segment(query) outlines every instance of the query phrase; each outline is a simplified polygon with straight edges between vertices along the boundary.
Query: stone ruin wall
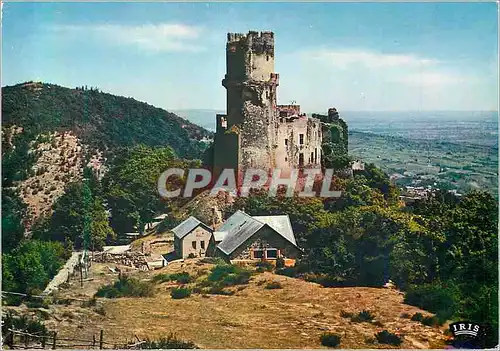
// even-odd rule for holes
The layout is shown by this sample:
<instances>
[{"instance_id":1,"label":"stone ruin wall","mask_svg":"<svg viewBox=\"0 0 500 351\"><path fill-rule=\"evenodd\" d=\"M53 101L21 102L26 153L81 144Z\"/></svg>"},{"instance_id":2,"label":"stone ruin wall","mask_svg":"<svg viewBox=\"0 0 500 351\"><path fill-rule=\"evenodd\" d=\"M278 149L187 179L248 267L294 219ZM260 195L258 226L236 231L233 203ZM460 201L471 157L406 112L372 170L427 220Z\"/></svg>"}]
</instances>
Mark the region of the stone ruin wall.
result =
<instances>
[{"instance_id":1,"label":"stone ruin wall","mask_svg":"<svg viewBox=\"0 0 500 351\"><path fill-rule=\"evenodd\" d=\"M218 115L216 138L214 149L214 173L216 178L222 169L229 168L243 171L249 168L258 168L268 170L274 168L288 169L298 168L302 153L303 161L301 166L307 168L317 168L321 166L322 144L322 133L320 120L309 118L300 113L300 105L277 105L277 87L279 83L279 75L274 72L274 34L270 32L260 32L251 31L247 34L228 33L226 49L227 72L221 84L227 89L227 115ZM304 144L299 143L299 135L304 134Z\"/></svg>"},{"instance_id":2,"label":"stone ruin wall","mask_svg":"<svg viewBox=\"0 0 500 351\"><path fill-rule=\"evenodd\" d=\"M319 168L321 165L321 155L322 135L321 124L319 120L313 118L302 117L294 119L279 119L284 121L279 124L277 132L277 147L275 152L276 166L281 169L292 168L299 168L300 164L300 154L303 154L303 168ZM300 144L300 135L303 134L303 145Z\"/></svg>"}]
</instances>

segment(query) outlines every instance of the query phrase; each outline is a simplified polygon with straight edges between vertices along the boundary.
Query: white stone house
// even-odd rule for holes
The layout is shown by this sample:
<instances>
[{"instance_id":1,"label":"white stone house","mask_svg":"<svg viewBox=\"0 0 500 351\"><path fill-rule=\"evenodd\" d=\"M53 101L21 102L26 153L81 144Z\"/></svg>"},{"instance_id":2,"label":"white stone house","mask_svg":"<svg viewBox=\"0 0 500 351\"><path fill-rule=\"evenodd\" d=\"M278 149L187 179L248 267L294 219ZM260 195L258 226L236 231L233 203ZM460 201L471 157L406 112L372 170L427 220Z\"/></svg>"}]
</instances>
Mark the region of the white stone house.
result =
<instances>
[{"instance_id":1,"label":"white stone house","mask_svg":"<svg viewBox=\"0 0 500 351\"><path fill-rule=\"evenodd\" d=\"M174 250L178 258L197 257L205 257L208 246L213 234L213 230L208 226L196 218L193 215L171 230L174 234Z\"/></svg>"}]
</instances>

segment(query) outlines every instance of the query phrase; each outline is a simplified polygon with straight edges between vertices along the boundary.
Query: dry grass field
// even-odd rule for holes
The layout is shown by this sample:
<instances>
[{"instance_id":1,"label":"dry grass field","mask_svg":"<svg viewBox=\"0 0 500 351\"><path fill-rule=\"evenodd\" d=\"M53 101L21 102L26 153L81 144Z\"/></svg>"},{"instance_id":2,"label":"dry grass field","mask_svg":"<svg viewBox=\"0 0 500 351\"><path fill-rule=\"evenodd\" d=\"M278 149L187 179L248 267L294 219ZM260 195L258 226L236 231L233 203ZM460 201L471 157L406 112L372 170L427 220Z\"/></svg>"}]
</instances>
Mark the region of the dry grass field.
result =
<instances>
[{"instance_id":1,"label":"dry grass field","mask_svg":"<svg viewBox=\"0 0 500 351\"><path fill-rule=\"evenodd\" d=\"M45 317L47 326L58 331L58 337L76 337L90 340L103 328L107 347L119 346L138 339L157 338L173 333L179 338L193 342L201 348L322 348L319 338L324 332L332 332L342 336L340 348L392 348L392 346L374 342L374 333L386 329L400 334L404 337L400 348L443 348L446 326L439 328L425 326L401 315L412 315L416 312L430 314L415 307L403 304L403 295L396 290L360 287L348 288L324 288L317 284L266 272L254 274L248 284L234 287L235 294L231 296L193 294L189 297L177 300L170 297L170 289L179 284L170 282L155 285L156 292L153 298L120 298L114 299L98 298L96 307L81 307L81 303L76 301L68 305L50 305ZM90 300L100 286L117 279L104 264L93 264L91 273L93 280L85 281L83 289L77 279L71 285L57 294L61 297L70 297ZM131 275L142 280L150 280L155 274L186 271L202 280L213 266L196 260L188 260L184 262L175 262L164 268L153 272L135 272ZM341 311L356 313L368 309L375 317L377 322L356 323L341 316ZM267 283L276 281L281 284L282 289L265 289Z\"/></svg>"}]
</instances>

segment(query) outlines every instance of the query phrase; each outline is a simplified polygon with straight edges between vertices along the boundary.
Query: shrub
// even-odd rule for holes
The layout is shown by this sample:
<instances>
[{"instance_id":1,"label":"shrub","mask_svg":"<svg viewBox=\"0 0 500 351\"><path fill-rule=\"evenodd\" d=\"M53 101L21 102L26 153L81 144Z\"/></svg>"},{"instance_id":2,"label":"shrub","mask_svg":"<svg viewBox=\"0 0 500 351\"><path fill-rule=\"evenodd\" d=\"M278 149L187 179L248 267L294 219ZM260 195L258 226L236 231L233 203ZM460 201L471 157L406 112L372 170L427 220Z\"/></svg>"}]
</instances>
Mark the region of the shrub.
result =
<instances>
[{"instance_id":1,"label":"shrub","mask_svg":"<svg viewBox=\"0 0 500 351\"><path fill-rule=\"evenodd\" d=\"M276 260L276 269L280 269L285 267L285 261L283 257L278 257Z\"/></svg>"},{"instance_id":2,"label":"shrub","mask_svg":"<svg viewBox=\"0 0 500 351\"><path fill-rule=\"evenodd\" d=\"M286 276L291 277L296 277L298 273L296 267L284 267L282 268L276 269L275 272L277 274Z\"/></svg>"},{"instance_id":3,"label":"shrub","mask_svg":"<svg viewBox=\"0 0 500 351\"><path fill-rule=\"evenodd\" d=\"M346 318L352 318L353 316L353 314L349 312L342 310L340 313L341 317Z\"/></svg>"},{"instance_id":4,"label":"shrub","mask_svg":"<svg viewBox=\"0 0 500 351\"><path fill-rule=\"evenodd\" d=\"M99 306L95 308L94 309L94 310L96 313L101 315L104 316L106 315L106 312L103 306Z\"/></svg>"},{"instance_id":5,"label":"shrub","mask_svg":"<svg viewBox=\"0 0 500 351\"><path fill-rule=\"evenodd\" d=\"M364 322L371 322L374 318L375 320L375 316L371 314L371 312L367 310L364 310L360 312L359 311L358 315L352 317L351 320L353 322L359 323Z\"/></svg>"},{"instance_id":6,"label":"shrub","mask_svg":"<svg viewBox=\"0 0 500 351\"><path fill-rule=\"evenodd\" d=\"M341 338L339 335L331 333L324 333L320 338L321 343L323 346L332 347L336 347L340 345Z\"/></svg>"},{"instance_id":7,"label":"shrub","mask_svg":"<svg viewBox=\"0 0 500 351\"><path fill-rule=\"evenodd\" d=\"M427 317L423 317L423 318L421 321L422 324L428 326L439 326L443 324L443 322L439 317L435 316L425 316Z\"/></svg>"},{"instance_id":8,"label":"shrub","mask_svg":"<svg viewBox=\"0 0 500 351\"><path fill-rule=\"evenodd\" d=\"M227 296L234 295L234 291L226 290L224 288L217 286L211 286L213 287L209 287L206 291L206 293L216 295L223 295Z\"/></svg>"},{"instance_id":9,"label":"shrub","mask_svg":"<svg viewBox=\"0 0 500 351\"><path fill-rule=\"evenodd\" d=\"M33 299L25 302L25 305L29 308L49 308L49 300L46 299L34 298Z\"/></svg>"},{"instance_id":10,"label":"shrub","mask_svg":"<svg viewBox=\"0 0 500 351\"><path fill-rule=\"evenodd\" d=\"M402 339L397 335L393 333L388 332L387 330L383 330L383 331L377 333L375 336L378 342L384 344L388 344L396 346L398 346L402 343Z\"/></svg>"},{"instance_id":11,"label":"shrub","mask_svg":"<svg viewBox=\"0 0 500 351\"><path fill-rule=\"evenodd\" d=\"M414 314L411 318L412 321L416 321L421 322L423 319L423 315L420 313L418 312Z\"/></svg>"},{"instance_id":12,"label":"shrub","mask_svg":"<svg viewBox=\"0 0 500 351\"><path fill-rule=\"evenodd\" d=\"M190 276L188 272L180 272L182 273L165 274L167 273L160 274L153 277L152 281L155 282L159 282L161 283L169 281L175 281L181 284L186 284L191 282L192 281L192 277Z\"/></svg>"},{"instance_id":13,"label":"shrub","mask_svg":"<svg viewBox=\"0 0 500 351\"><path fill-rule=\"evenodd\" d=\"M219 285L223 287L228 286L239 285L248 283L252 272L237 266L228 264L223 265L218 265L213 268L207 278L209 285Z\"/></svg>"},{"instance_id":14,"label":"shrub","mask_svg":"<svg viewBox=\"0 0 500 351\"><path fill-rule=\"evenodd\" d=\"M167 338L161 338L156 341L154 341L147 339L143 343L138 346L138 348L143 349L197 349L198 347L192 342L188 341L184 341L176 338L174 334L170 334Z\"/></svg>"},{"instance_id":15,"label":"shrub","mask_svg":"<svg viewBox=\"0 0 500 351\"><path fill-rule=\"evenodd\" d=\"M14 316L9 311L6 315L2 316L2 335L8 335L8 329L11 328L25 332L34 335L38 335L39 337L33 338L28 336L29 340L39 341L40 336L49 336L49 333L47 329L44 324L25 315L19 316ZM10 340L4 339L4 343L12 348L13 345L9 345Z\"/></svg>"},{"instance_id":16,"label":"shrub","mask_svg":"<svg viewBox=\"0 0 500 351\"><path fill-rule=\"evenodd\" d=\"M171 280L170 275L171 274L166 273L162 273L157 275L152 278L152 282L161 283L166 282Z\"/></svg>"},{"instance_id":17,"label":"shrub","mask_svg":"<svg viewBox=\"0 0 500 351\"><path fill-rule=\"evenodd\" d=\"M452 283L444 283L436 282L434 283L425 284L418 286L411 286L406 293L405 296L404 302L421 308L437 314L441 318L447 319L453 316L459 308L461 296L458 287Z\"/></svg>"},{"instance_id":18,"label":"shrub","mask_svg":"<svg viewBox=\"0 0 500 351\"><path fill-rule=\"evenodd\" d=\"M173 299L180 299L188 297L191 295L191 291L189 288L179 287L180 288L176 288L172 289L170 294Z\"/></svg>"},{"instance_id":19,"label":"shrub","mask_svg":"<svg viewBox=\"0 0 500 351\"><path fill-rule=\"evenodd\" d=\"M281 283L277 281L275 281L268 283L265 287L265 289L282 289L282 287Z\"/></svg>"},{"instance_id":20,"label":"shrub","mask_svg":"<svg viewBox=\"0 0 500 351\"><path fill-rule=\"evenodd\" d=\"M269 272L273 271L274 267L274 266L271 262L263 260L264 261L259 261L256 265L257 269L261 272L265 271L269 271Z\"/></svg>"},{"instance_id":21,"label":"shrub","mask_svg":"<svg viewBox=\"0 0 500 351\"><path fill-rule=\"evenodd\" d=\"M411 316L407 313L403 313L399 316L402 318L404 318L409 319L410 317Z\"/></svg>"},{"instance_id":22,"label":"shrub","mask_svg":"<svg viewBox=\"0 0 500 351\"><path fill-rule=\"evenodd\" d=\"M176 280L178 283L182 284L186 284L191 282L192 281L192 277L190 276L188 272L181 272L183 273L172 274L171 277L172 280Z\"/></svg>"},{"instance_id":23,"label":"shrub","mask_svg":"<svg viewBox=\"0 0 500 351\"><path fill-rule=\"evenodd\" d=\"M324 287L339 287L343 286L352 285L352 283L348 282L344 279L340 277L332 276L328 274L318 274L310 273L305 275L304 274L304 279L308 281L317 283L323 286Z\"/></svg>"},{"instance_id":24,"label":"shrub","mask_svg":"<svg viewBox=\"0 0 500 351\"><path fill-rule=\"evenodd\" d=\"M97 304L97 300L94 295L91 299L84 301L81 303L81 307L85 308L90 307L96 306Z\"/></svg>"},{"instance_id":25,"label":"shrub","mask_svg":"<svg viewBox=\"0 0 500 351\"><path fill-rule=\"evenodd\" d=\"M71 305L73 300L69 298L55 298L54 301L55 304L62 305L67 305L65 306Z\"/></svg>"},{"instance_id":26,"label":"shrub","mask_svg":"<svg viewBox=\"0 0 500 351\"><path fill-rule=\"evenodd\" d=\"M218 265L222 265L227 264L222 258L218 257L205 257L199 261L202 263L205 263Z\"/></svg>"},{"instance_id":27,"label":"shrub","mask_svg":"<svg viewBox=\"0 0 500 351\"><path fill-rule=\"evenodd\" d=\"M186 257L190 259L196 258L196 255L192 253L191 253Z\"/></svg>"},{"instance_id":28,"label":"shrub","mask_svg":"<svg viewBox=\"0 0 500 351\"><path fill-rule=\"evenodd\" d=\"M94 296L101 297L113 298L126 297L150 297L154 295L154 288L152 284L148 282L142 282L136 279L127 277L125 276L121 276L118 281L111 285L107 285L100 288Z\"/></svg>"}]
</instances>

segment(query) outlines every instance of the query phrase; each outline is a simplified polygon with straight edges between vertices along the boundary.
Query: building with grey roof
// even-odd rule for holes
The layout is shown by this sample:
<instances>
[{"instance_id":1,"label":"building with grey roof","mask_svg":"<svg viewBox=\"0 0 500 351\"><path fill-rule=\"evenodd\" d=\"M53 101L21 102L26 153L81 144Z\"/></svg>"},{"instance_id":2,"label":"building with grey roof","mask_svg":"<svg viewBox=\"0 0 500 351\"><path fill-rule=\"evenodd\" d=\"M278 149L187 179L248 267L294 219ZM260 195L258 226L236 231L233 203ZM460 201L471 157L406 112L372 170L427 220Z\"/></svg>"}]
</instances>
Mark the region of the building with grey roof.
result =
<instances>
[{"instance_id":1,"label":"building with grey roof","mask_svg":"<svg viewBox=\"0 0 500 351\"><path fill-rule=\"evenodd\" d=\"M227 260L242 259L275 259L279 257L295 258L302 252L297 245L288 215L266 216L251 216L242 211L237 211L217 230L220 232L226 232L223 239L217 246L215 251L215 255L220 256Z\"/></svg>"},{"instance_id":2,"label":"building with grey roof","mask_svg":"<svg viewBox=\"0 0 500 351\"><path fill-rule=\"evenodd\" d=\"M195 217L191 216L190 217L171 230L174 234L174 249L177 256L181 258L192 257L202 257L206 256L207 249L210 241L213 235L213 230Z\"/></svg>"},{"instance_id":3,"label":"building with grey roof","mask_svg":"<svg viewBox=\"0 0 500 351\"><path fill-rule=\"evenodd\" d=\"M195 217L191 216L173 229L174 237L174 246L177 257L185 258L190 257L219 256L228 261L233 260L257 260L264 259L273 260L279 257L288 258L295 258L301 254L301 249L298 247L288 215L255 216L251 216L242 211L237 211L232 215L215 231Z\"/></svg>"}]
</instances>

